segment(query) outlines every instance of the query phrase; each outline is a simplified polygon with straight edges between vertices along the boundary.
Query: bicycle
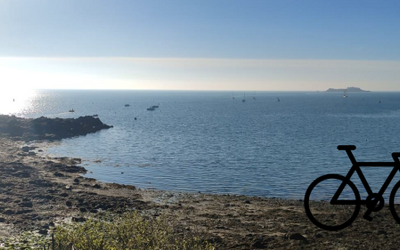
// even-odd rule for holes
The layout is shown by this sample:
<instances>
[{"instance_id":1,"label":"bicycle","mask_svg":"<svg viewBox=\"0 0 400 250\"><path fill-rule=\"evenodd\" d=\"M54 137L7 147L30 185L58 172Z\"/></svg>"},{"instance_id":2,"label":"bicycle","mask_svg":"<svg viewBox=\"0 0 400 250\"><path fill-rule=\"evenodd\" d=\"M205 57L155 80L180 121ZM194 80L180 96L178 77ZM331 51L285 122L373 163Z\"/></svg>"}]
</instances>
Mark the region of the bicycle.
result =
<instances>
[{"instance_id":1,"label":"bicycle","mask_svg":"<svg viewBox=\"0 0 400 250\"><path fill-rule=\"evenodd\" d=\"M331 231L335 231L343 229L350 225L357 217L360 211L361 205L366 205L367 210L362 218L372 222L371 213L380 211L384 206L384 200L383 195L385 191L397 172L400 171L400 160L399 162L400 153L391 153L395 162L357 162L352 152L357 148L353 145L339 145L337 150L345 150L350 160L353 165L345 177L338 174L330 174L324 175L314 180L307 189L304 200L305 210L308 217L315 225L323 229ZM373 193L360 167L394 167L380 189L378 193ZM320 183L333 180L339 181L339 187L329 202L318 202L310 201L310 196L313 191ZM400 223L399 213L395 209L400 210L400 206L396 207L395 200L396 194L400 186L400 180L393 188L390 194L389 203L390 210L395 220ZM359 191L353 182L350 180L355 171L357 173L364 187L368 194L368 196L365 200L361 200ZM354 195L354 199L349 199L339 200L339 197L347 185L351 190L350 194ZM312 212L309 205L317 205L316 211ZM344 217L344 223L336 222ZM328 217L323 221L319 217ZM338 214L330 213L332 210ZM349 220L345 218L350 217ZM332 223L335 225L328 225ZM345 214L349 212L349 215ZM340 208L341 210L337 213Z\"/></svg>"}]
</instances>

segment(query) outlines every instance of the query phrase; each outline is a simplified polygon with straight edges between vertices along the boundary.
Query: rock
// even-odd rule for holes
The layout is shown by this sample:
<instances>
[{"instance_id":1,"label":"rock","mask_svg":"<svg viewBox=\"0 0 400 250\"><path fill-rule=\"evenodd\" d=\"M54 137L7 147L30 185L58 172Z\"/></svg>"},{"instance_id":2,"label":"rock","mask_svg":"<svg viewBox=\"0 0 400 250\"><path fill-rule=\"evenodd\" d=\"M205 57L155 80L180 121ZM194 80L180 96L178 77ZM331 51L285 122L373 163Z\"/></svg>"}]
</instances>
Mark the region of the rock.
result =
<instances>
[{"instance_id":1,"label":"rock","mask_svg":"<svg viewBox=\"0 0 400 250\"><path fill-rule=\"evenodd\" d=\"M94 208L99 209L106 210L107 209L107 205L103 203L99 203L95 205Z\"/></svg>"},{"instance_id":2,"label":"rock","mask_svg":"<svg viewBox=\"0 0 400 250\"><path fill-rule=\"evenodd\" d=\"M33 207L33 203L31 202L24 202L19 205L22 207Z\"/></svg>"},{"instance_id":3,"label":"rock","mask_svg":"<svg viewBox=\"0 0 400 250\"><path fill-rule=\"evenodd\" d=\"M44 180L42 180L38 179L38 180L29 181L30 184L39 186L40 187L53 187L54 185L54 184L48 181Z\"/></svg>"},{"instance_id":4,"label":"rock","mask_svg":"<svg viewBox=\"0 0 400 250\"><path fill-rule=\"evenodd\" d=\"M100 189L102 187L98 184L94 184L93 186L92 184L92 188Z\"/></svg>"},{"instance_id":5,"label":"rock","mask_svg":"<svg viewBox=\"0 0 400 250\"><path fill-rule=\"evenodd\" d=\"M25 146L21 148L23 152L29 152L30 151L30 147L26 146Z\"/></svg>"},{"instance_id":6,"label":"rock","mask_svg":"<svg viewBox=\"0 0 400 250\"><path fill-rule=\"evenodd\" d=\"M17 214L24 214L33 212L33 210L27 209L22 209L24 210L20 210L15 213Z\"/></svg>"},{"instance_id":7,"label":"rock","mask_svg":"<svg viewBox=\"0 0 400 250\"><path fill-rule=\"evenodd\" d=\"M4 211L3 214L7 215L11 215L15 213L14 211L8 209Z\"/></svg>"},{"instance_id":8,"label":"rock","mask_svg":"<svg viewBox=\"0 0 400 250\"><path fill-rule=\"evenodd\" d=\"M85 168L80 166L71 166L63 164L54 164L49 167L52 171L60 172L59 171L70 173L85 173L87 172Z\"/></svg>"},{"instance_id":9,"label":"rock","mask_svg":"<svg viewBox=\"0 0 400 250\"><path fill-rule=\"evenodd\" d=\"M34 197L38 199L49 200L53 199L53 196L49 195L44 195L40 194L35 196Z\"/></svg>"},{"instance_id":10,"label":"rock","mask_svg":"<svg viewBox=\"0 0 400 250\"><path fill-rule=\"evenodd\" d=\"M387 232L384 230L380 230L379 229L378 234L384 235L387 235Z\"/></svg>"},{"instance_id":11,"label":"rock","mask_svg":"<svg viewBox=\"0 0 400 250\"><path fill-rule=\"evenodd\" d=\"M54 176L59 177L64 177L64 174L63 174L59 172L56 172L55 171Z\"/></svg>"},{"instance_id":12,"label":"rock","mask_svg":"<svg viewBox=\"0 0 400 250\"><path fill-rule=\"evenodd\" d=\"M287 235L286 233L286 238L290 239L291 240L297 240L301 241L305 243L309 243L309 242L304 236L299 233L288 233Z\"/></svg>"},{"instance_id":13,"label":"rock","mask_svg":"<svg viewBox=\"0 0 400 250\"><path fill-rule=\"evenodd\" d=\"M14 176L22 178L27 178L31 177L30 173L28 172L17 172L13 174Z\"/></svg>"},{"instance_id":14,"label":"rock","mask_svg":"<svg viewBox=\"0 0 400 250\"><path fill-rule=\"evenodd\" d=\"M66 172L73 173L85 173L87 172L85 168L80 166L69 166L63 170Z\"/></svg>"},{"instance_id":15,"label":"rock","mask_svg":"<svg viewBox=\"0 0 400 250\"><path fill-rule=\"evenodd\" d=\"M69 208L70 207L72 206L72 202L71 201L67 201L66 204Z\"/></svg>"},{"instance_id":16,"label":"rock","mask_svg":"<svg viewBox=\"0 0 400 250\"><path fill-rule=\"evenodd\" d=\"M321 233L317 233L315 236L315 238L323 238L323 235Z\"/></svg>"},{"instance_id":17,"label":"rock","mask_svg":"<svg viewBox=\"0 0 400 250\"><path fill-rule=\"evenodd\" d=\"M56 118L52 119L44 117L42 117L32 120L32 124L37 133L41 137L46 137L46 134L52 134L54 139L59 139L77 136L81 135L85 135L89 133L93 133L103 129L107 129L113 127L107 125L103 123L97 118L90 116L86 116L73 119L66 119Z\"/></svg>"},{"instance_id":18,"label":"rock","mask_svg":"<svg viewBox=\"0 0 400 250\"><path fill-rule=\"evenodd\" d=\"M0 218L0 222L5 222L5 219L4 218Z\"/></svg>"},{"instance_id":19,"label":"rock","mask_svg":"<svg viewBox=\"0 0 400 250\"><path fill-rule=\"evenodd\" d=\"M74 181L74 183L79 183L80 182L78 178L76 178L72 181Z\"/></svg>"},{"instance_id":20,"label":"rock","mask_svg":"<svg viewBox=\"0 0 400 250\"><path fill-rule=\"evenodd\" d=\"M47 235L48 231L49 230L43 229L42 229L38 231L40 233L38 234Z\"/></svg>"},{"instance_id":21,"label":"rock","mask_svg":"<svg viewBox=\"0 0 400 250\"><path fill-rule=\"evenodd\" d=\"M263 240L265 239L262 238L258 238L260 239L257 239L253 242L252 247L255 248L262 249L266 249L267 247L267 242Z\"/></svg>"},{"instance_id":22,"label":"rock","mask_svg":"<svg viewBox=\"0 0 400 250\"><path fill-rule=\"evenodd\" d=\"M83 213L87 212L87 209L83 207L78 210L81 210L79 211Z\"/></svg>"},{"instance_id":23,"label":"rock","mask_svg":"<svg viewBox=\"0 0 400 250\"><path fill-rule=\"evenodd\" d=\"M83 217L73 217L72 220L74 222L84 222L87 220Z\"/></svg>"},{"instance_id":24,"label":"rock","mask_svg":"<svg viewBox=\"0 0 400 250\"><path fill-rule=\"evenodd\" d=\"M68 197L69 195L67 193L63 193L58 196L64 197Z\"/></svg>"}]
</instances>

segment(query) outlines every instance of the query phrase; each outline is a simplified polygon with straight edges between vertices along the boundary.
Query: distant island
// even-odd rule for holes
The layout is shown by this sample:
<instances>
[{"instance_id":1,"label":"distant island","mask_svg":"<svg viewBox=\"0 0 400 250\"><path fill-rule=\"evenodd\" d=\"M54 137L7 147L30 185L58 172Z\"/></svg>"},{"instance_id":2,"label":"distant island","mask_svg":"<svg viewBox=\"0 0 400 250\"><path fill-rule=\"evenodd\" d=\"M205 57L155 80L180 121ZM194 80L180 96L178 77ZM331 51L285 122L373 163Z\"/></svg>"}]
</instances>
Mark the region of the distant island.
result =
<instances>
[{"instance_id":1,"label":"distant island","mask_svg":"<svg viewBox=\"0 0 400 250\"><path fill-rule=\"evenodd\" d=\"M338 89L330 88L325 92L345 92L343 91L352 92L371 92L369 91L360 89L362 88L354 87L349 87L346 89Z\"/></svg>"}]
</instances>

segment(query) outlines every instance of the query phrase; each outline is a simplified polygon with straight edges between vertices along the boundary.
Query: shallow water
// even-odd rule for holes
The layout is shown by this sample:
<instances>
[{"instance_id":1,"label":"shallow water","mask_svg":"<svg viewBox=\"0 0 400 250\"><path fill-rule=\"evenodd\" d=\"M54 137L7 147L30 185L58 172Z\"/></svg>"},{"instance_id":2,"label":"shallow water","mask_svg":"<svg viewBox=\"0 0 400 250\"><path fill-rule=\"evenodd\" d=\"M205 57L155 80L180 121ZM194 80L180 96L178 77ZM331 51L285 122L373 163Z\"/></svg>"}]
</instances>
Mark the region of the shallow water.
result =
<instances>
[{"instance_id":1,"label":"shallow water","mask_svg":"<svg viewBox=\"0 0 400 250\"><path fill-rule=\"evenodd\" d=\"M302 199L308 186L315 178L328 173L346 174L351 165L345 153L336 149L339 144L356 144L355 158L360 161L392 161L391 152L400 151L399 137L400 111L400 93L348 93L349 98L343 98L341 93L293 92L257 92L255 100L252 92L246 92L246 102L242 102L244 92L236 93L232 100L232 92L134 91L48 91L41 90L24 99L24 105L9 112L23 117L37 117L43 115L53 117L74 117L97 114L104 123L114 125L114 128L85 136L63 140L55 146L48 149L47 154L85 158L83 165L91 172L87 175L103 181L136 185L143 188L153 188L166 190L217 193L226 193ZM377 191L390 172L388 168L365 169L365 174L371 186ZM154 111L146 111L148 107L159 103L160 107ZM364 193L359 181L355 180L360 192ZM76 113L68 112L73 107ZM395 177L394 183L400 179ZM128 103L132 106L124 107Z\"/></svg>"}]
</instances>

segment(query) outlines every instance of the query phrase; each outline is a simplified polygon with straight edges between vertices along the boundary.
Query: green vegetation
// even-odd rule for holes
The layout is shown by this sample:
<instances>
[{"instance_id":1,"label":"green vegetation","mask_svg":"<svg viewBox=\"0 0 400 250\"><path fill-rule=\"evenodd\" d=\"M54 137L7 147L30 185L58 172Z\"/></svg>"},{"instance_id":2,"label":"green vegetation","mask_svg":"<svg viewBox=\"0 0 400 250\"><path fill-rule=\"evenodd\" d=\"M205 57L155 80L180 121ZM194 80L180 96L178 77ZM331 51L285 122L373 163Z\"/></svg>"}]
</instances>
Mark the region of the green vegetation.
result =
<instances>
[{"instance_id":1,"label":"green vegetation","mask_svg":"<svg viewBox=\"0 0 400 250\"><path fill-rule=\"evenodd\" d=\"M20 235L12 237L5 237L1 239L0 240L0 249L43 249L44 247L45 246L49 244L50 240L50 238L39 234L34 232L28 232L30 231L22 233Z\"/></svg>"},{"instance_id":2,"label":"green vegetation","mask_svg":"<svg viewBox=\"0 0 400 250\"><path fill-rule=\"evenodd\" d=\"M189 237L174 232L173 228L163 216L156 219L146 219L135 212L130 212L116 218L108 219L90 219L84 223L76 223L65 226L56 227L54 236L56 244L56 249L63 250L63 249L70 250L72 245L79 250L102 250L139 249L144 250L169 249L173 250L177 249L210 250L215 249L210 244L194 236Z\"/></svg>"},{"instance_id":3,"label":"green vegetation","mask_svg":"<svg viewBox=\"0 0 400 250\"><path fill-rule=\"evenodd\" d=\"M163 216L153 219L149 219L142 216L135 212L130 212L118 216L107 214L97 218L91 218L82 223L67 223L60 225L53 229L53 240L49 237L41 237L34 234L29 234L33 237L27 239L23 238L15 238L13 243L2 244L5 249L42 249L69 250L73 249L82 250L121 250L125 249L152 250L162 249L169 250L215 250L214 246L195 235L191 234L190 235L175 231L176 228Z\"/></svg>"}]
</instances>

